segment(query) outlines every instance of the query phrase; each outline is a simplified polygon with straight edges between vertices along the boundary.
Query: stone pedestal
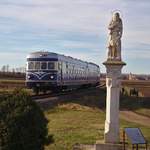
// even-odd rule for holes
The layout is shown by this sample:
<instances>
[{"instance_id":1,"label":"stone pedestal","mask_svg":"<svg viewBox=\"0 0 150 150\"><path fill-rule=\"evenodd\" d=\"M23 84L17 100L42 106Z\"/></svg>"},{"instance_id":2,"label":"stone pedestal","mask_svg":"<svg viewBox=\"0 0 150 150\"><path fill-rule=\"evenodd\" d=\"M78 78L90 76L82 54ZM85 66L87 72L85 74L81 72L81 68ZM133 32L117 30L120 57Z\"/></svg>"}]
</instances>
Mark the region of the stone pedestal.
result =
<instances>
[{"instance_id":1,"label":"stone pedestal","mask_svg":"<svg viewBox=\"0 0 150 150\"><path fill-rule=\"evenodd\" d=\"M119 143L119 106L120 88L120 84L121 70L124 65L126 65L125 63L121 61L111 60L112 61L107 61L103 63L106 67L106 73L107 71L106 78L107 95L106 98L106 113L105 128L104 137L105 143Z\"/></svg>"},{"instance_id":2,"label":"stone pedestal","mask_svg":"<svg viewBox=\"0 0 150 150\"><path fill-rule=\"evenodd\" d=\"M108 144L96 144L95 148L96 146L96 149L94 150L123 150L123 146L121 145L114 144L110 144L106 143Z\"/></svg>"}]
</instances>

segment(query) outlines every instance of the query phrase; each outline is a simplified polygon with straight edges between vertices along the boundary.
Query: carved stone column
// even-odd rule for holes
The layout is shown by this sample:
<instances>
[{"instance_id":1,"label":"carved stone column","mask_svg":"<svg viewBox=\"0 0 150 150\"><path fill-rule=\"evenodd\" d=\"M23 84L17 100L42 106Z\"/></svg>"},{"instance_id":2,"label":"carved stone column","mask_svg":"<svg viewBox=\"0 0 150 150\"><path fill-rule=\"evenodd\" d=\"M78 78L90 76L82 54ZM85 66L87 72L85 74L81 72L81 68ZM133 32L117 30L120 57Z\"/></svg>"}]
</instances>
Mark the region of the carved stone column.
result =
<instances>
[{"instance_id":1,"label":"carved stone column","mask_svg":"<svg viewBox=\"0 0 150 150\"><path fill-rule=\"evenodd\" d=\"M106 73L107 71L106 80L107 93L106 98L106 113L105 128L104 137L105 143L118 143L119 141L119 106L120 88L120 84L121 70L124 65L126 65L124 62L120 61L107 61L103 63L106 67Z\"/></svg>"}]
</instances>

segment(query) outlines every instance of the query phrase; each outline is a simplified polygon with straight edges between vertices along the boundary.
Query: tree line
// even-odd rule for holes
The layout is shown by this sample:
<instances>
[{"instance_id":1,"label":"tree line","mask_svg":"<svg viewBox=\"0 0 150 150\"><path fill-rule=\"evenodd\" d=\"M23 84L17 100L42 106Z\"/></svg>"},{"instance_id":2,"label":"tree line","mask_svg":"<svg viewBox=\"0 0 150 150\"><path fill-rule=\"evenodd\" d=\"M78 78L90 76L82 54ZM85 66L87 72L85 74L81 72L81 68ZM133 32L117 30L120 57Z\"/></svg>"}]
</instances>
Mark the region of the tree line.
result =
<instances>
[{"instance_id":1,"label":"tree line","mask_svg":"<svg viewBox=\"0 0 150 150\"><path fill-rule=\"evenodd\" d=\"M18 67L12 68L11 66L7 64L8 65L4 65L0 68L0 72L5 72L3 73L8 72L21 73L25 73L26 72L26 68L24 66L22 67Z\"/></svg>"}]
</instances>

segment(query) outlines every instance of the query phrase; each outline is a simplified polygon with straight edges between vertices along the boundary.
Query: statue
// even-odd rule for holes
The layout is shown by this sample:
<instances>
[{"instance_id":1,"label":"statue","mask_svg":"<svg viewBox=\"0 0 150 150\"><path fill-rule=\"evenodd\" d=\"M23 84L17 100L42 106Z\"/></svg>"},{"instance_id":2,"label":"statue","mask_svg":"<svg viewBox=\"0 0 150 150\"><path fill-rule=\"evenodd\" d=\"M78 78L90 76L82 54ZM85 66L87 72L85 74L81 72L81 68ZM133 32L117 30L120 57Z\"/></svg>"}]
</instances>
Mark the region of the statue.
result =
<instances>
[{"instance_id":1,"label":"statue","mask_svg":"<svg viewBox=\"0 0 150 150\"><path fill-rule=\"evenodd\" d=\"M118 12L115 12L113 15L112 19L108 27L108 28L110 31L109 35L108 48L108 60L117 60L121 61L121 40L123 27L122 25L122 21Z\"/></svg>"}]
</instances>

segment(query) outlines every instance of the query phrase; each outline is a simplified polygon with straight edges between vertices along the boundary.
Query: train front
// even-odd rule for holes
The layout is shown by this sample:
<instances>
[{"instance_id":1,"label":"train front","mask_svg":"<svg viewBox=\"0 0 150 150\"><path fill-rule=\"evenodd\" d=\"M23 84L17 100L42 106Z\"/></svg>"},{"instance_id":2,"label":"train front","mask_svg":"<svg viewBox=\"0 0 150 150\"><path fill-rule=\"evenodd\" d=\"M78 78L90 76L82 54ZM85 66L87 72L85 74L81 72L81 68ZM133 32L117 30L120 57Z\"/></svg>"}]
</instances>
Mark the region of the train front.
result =
<instances>
[{"instance_id":1,"label":"train front","mask_svg":"<svg viewBox=\"0 0 150 150\"><path fill-rule=\"evenodd\" d=\"M36 52L29 54L27 57L26 74L26 83L27 87L32 89L38 94L40 91L45 92L48 90L49 90L53 89L57 87L57 78L58 58L57 54L53 53L45 52Z\"/></svg>"}]
</instances>

